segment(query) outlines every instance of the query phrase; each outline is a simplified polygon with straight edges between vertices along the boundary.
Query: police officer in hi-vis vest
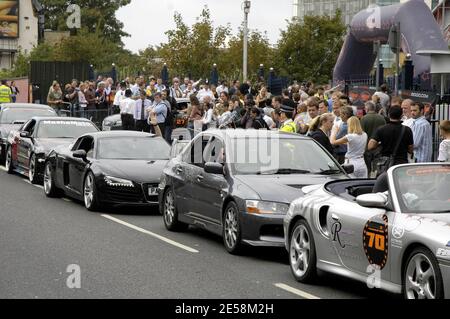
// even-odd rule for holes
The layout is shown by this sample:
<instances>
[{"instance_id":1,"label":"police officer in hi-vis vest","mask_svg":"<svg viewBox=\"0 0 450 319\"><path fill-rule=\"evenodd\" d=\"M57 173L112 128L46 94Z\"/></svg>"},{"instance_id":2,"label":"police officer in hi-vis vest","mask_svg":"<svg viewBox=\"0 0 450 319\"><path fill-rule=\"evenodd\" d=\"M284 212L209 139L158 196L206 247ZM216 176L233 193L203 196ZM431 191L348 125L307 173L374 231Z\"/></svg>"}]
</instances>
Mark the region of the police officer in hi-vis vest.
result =
<instances>
[{"instance_id":1,"label":"police officer in hi-vis vest","mask_svg":"<svg viewBox=\"0 0 450 319\"><path fill-rule=\"evenodd\" d=\"M3 103L11 103L11 99L12 93L11 88L7 85L7 81L5 80L1 80L0 93L0 104Z\"/></svg>"}]
</instances>

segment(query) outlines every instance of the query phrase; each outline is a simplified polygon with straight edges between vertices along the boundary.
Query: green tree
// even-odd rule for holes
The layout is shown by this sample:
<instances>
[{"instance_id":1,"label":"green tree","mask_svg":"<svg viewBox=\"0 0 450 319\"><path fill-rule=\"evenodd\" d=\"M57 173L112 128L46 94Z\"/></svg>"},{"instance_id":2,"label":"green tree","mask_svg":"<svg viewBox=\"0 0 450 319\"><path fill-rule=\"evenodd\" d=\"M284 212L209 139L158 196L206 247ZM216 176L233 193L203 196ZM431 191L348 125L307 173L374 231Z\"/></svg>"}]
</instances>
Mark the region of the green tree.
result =
<instances>
[{"instance_id":1,"label":"green tree","mask_svg":"<svg viewBox=\"0 0 450 319\"><path fill-rule=\"evenodd\" d=\"M266 67L266 69L272 65L273 57L275 51L270 44L266 33L262 33L257 30L250 30L248 38L248 72L250 79L255 80L257 77L257 73L261 63ZM243 29L241 28L236 36L234 36L229 40L227 48L221 58L219 66L223 69L226 77L232 79L242 77L243 63Z\"/></svg>"},{"instance_id":2,"label":"green tree","mask_svg":"<svg viewBox=\"0 0 450 319\"><path fill-rule=\"evenodd\" d=\"M124 25L116 17L117 10L122 7L129 4L132 0L79 0L75 3L81 7L81 22L82 28L86 29L89 33L96 33L102 36L105 40L123 45L121 38L130 35L123 31ZM75 2L68 0L42 0L41 2L45 11L45 28L57 31L68 31L67 20L70 14L66 12L68 6Z\"/></svg>"},{"instance_id":3,"label":"green tree","mask_svg":"<svg viewBox=\"0 0 450 319\"><path fill-rule=\"evenodd\" d=\"M174 19L176 25L175 29L167 31L168 43L162 44L160 52L161 57L170 67L171 74L184 75L189 75L195 78L204 78L209 75L213 64L218 62L217 58L225 48L225 42L227 38L231 34L230 25L214 28L209 9L205 6L200 16L192 27L187 26L183 20L181 14L175 12Z\"/></svg>"},{"instance_id":4,"label":"green tree","mask_svg":"<svg viewBox=\"0 0 450 319\"><path fill-rule=\"evenodd\" d=\"M278 43L278 48L275 55L274 64L276 68L281 74L297 80L310 80L319 83L327 83L332 77L332 72L342 46L346 28L341 19L341 14L339 11L334 17L324 16L306 16L303 22L292 21L288 25L287 30L282 31L281 37Z\"/></svg>"}]
</instances>

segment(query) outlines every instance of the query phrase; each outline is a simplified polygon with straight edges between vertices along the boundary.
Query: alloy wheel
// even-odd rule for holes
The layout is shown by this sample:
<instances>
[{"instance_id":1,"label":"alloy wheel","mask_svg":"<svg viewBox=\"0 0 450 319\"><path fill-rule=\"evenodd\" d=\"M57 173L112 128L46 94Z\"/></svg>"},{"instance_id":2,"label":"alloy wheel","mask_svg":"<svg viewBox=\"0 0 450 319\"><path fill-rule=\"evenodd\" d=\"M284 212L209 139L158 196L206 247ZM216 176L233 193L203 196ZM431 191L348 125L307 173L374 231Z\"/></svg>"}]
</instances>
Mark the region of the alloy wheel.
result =
<instances>
[{"instance_id":1,"label":"alloy wheel","mask_svg":"<svg viewBox=\"0 0 450 319\"><path fill-rule=\"evenodd\" d=\"M166 194L164 204L164 217L165 221L168 226L172 225L175 215L175 207L174 202L173 195L172 191L168 190Z\"/></svg>"},{"instance_id":2,"label":"alloy wheel","mask_svg":"<svg viewBox=\"0 0 450 319\"><path fill-rule=\"evenodd\" d=\"M406 295L408 299L436 299L436 275L433 267L431 262L428 257L423 254L419 253L412 257L407 267L406 276L406 282L405 287L406 291Z\"/></svg>"},{"instance_id":3,"label":"alloy wheel","mask_svg":"<svg viewBox=\"0 0 450 319\"><path fill-rule=\"evenodd\" d=\"M45 166L44 177L44 190L46 194L50 194L52 186L52 176L50 164L49 163Z\"/></svg>"},{"instance_id":4,"label":"alloy wheel","mask_svg":"<svg viewBox=\"0 0 450 319\"><path fill-rule=\"evenodd\" d=\"M30 160L29 169L29 181L33 183L35 177L36 167L36 159L35 155L33 155Z\"/></svg>"},{"instance_id":5,"label":"alloy wheel","mask_svg":"<svg viewBox=\"0 0 450 319\"><path fill-rule=\"evenodd\" d=\"M84 192L84 200L86 208L90 208L92 205L94 198L94 182L93 178L91 174L88 174L85 181Z\"/></svg>"},{"instance_id":6,"label":"alloy wheel","mask_svg":"<svg viewBox=\"0 0 450 319\"><path fill-rule=\"evenodd\" d=\"M228 247L231 248L235 247L237 241L238 235L238 224L237 215L235 211L231 206L227 211L225 215L225 232L224 230L225 241Z\"/></svg>"},{"instance_id":7,"label":"alloy wheel","mask_svg":"<svg viewBox=\"0 0 450 319\"><path fill-rule=\"evenodd\" d=\"M310 261L310 253L311 247L309 235L308 231L304 225L299 225L294 231L291 238L290 251L290 262L293 270L297 277L303 277L308 270Z\"/></svg>"}]
</instances>

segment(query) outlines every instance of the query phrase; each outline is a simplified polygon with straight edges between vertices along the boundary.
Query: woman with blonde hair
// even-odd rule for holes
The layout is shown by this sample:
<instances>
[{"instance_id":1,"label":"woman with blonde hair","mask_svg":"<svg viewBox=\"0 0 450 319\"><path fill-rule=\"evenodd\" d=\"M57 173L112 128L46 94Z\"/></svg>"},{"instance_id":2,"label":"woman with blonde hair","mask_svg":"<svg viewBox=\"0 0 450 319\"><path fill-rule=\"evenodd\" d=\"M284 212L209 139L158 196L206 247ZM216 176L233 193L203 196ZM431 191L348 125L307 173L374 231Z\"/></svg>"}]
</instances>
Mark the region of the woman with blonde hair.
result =
<instances>
[{"instance_id":1,"label":"woman with blonde hair","mask_svg":"<svg viewBox=\"0 0 450 319\"><path fill-rule=\"evenodd\" d=\"M358 178L368 178L368 170L364 160L364 154L366 150L368 139L367 134L363 131L361 126L360 121L357 117L353 116L347 121L348 127L348 134L344 137L340 139L336 140L337 131L335 128L333 129L330 140L331 140L331 144L336 146L341 145L347 144L347 152L345 156L345 164L351 164L354 166L354 170L353 177Z\"/></svg>"}]
</instances>

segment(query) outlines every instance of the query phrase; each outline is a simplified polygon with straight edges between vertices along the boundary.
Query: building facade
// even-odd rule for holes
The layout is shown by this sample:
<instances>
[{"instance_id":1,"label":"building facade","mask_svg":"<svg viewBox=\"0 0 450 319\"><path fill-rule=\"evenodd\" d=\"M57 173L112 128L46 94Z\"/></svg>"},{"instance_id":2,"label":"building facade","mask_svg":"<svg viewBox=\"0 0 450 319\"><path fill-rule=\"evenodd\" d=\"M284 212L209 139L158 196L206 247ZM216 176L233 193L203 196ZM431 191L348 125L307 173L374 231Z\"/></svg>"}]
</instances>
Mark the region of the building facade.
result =
<instances>
[{"instance_id":1,"label":"building facade","mask_svg":"<svg viewBox=\"0 0 450 319\"><path fill-rule=\"evenodd\" d=\"M26 0L6 1L0 0L0 69L11 69L15 60L15 58L19 52L28 53L38 44L38 37L39 33L38 26L38 17L35 6L37 2L30 0Z\"/></svg>"}]
</instances>

